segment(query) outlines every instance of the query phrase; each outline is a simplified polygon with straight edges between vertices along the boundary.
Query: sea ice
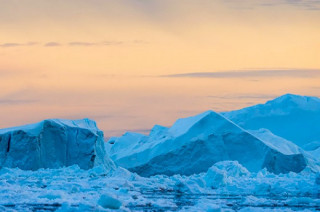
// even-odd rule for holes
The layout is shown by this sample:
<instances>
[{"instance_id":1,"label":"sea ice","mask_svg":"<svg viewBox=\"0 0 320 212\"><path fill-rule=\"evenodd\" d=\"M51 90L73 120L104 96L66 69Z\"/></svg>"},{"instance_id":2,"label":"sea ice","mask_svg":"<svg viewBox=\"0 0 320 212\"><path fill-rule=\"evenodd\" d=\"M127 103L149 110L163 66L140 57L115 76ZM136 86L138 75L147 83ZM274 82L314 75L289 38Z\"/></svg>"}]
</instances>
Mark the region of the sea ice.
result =
<instances>
[{"instance_id":1,"label":"sea ice","mask_svg":"<svg viewBox=\"0 0 320 212\"><path fill-rule=\"evenodd\" d=\"M122 168L116 168L112 171L108 171L99 166L89 170L80 169L77 165L56 169L41 169L34 171L26 171L18 169L6 168L0 169L0 210L8 211L11 209L15 211L55 210L62 211L110 211L109 207L104 209L101 204L106 203L108 207L121 205L119 211L204 211L209 210L238 211L243 209L252 210L258 209L284 211L307 208L311 211L320 210L320 175L306 169L301 172L276 175L264 169L257 173L250 173L236 161L223 161L213 165L208 172L185 176L177 175L171 176L159 175L148 178L141 177ZM216 178L211 173L212 168L217 173L225 173L223 183L216 185ZM105 201L98 202L104 194L108 194ZM113 201L107 200L111 196Z\"/></svg>"},{"instance_id":2,"label":"sea ice","mask_svg":"<svg viewBox=\"0 0 320 212\"><path fill-rule=\"evenodd\" d=\"M122 204L120 200L119 200L112 194L104 194L99 198L98 203L100 205L104 208L114 209L118 209L120 208Z\"/></svg>"}]
</instances>

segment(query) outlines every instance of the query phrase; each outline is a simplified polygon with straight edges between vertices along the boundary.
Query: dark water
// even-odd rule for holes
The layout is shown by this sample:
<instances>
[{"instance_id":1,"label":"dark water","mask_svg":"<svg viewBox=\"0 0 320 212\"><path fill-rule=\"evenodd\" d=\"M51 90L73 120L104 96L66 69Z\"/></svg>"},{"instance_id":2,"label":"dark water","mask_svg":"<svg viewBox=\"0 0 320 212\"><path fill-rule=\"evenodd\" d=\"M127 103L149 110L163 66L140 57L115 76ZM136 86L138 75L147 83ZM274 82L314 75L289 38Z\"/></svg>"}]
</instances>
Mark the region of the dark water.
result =
<instances>
[{"instance_id":1,"label":"dark water","mask_svg":"<svg viewBox=\"0 0 320 212\"><path fill-rule=\"evenodd\" d=\"M187 194L174 191L170 192L166 191L165 192L159 191L146 191L142 193L143 197L147 199L157 199L168 200L168 202L174 202L177 207L155 207L151 205L130 205L126 206L131 209L129 210L136 211L178 211L182 209L190 209L195 210L195 206L200 199L203 202L209 202L217 205L223 209L231 209L235 211L245 208L250 207L254 208L275 209L290 209L296 211L300 211L304 209L307 209L315 211L320 211L320 204L299 203L293 204L289 204L286 202L292 198L296 198L291 196L255 196L255 197L268 199L264 203L252 205L246 204L243 200L247 197L251 195L247 194L239 195L221 194L217 195L209 194ZM314 200L318 199L320 197L314 197ZM306 198L300 196L299 198ZM312 197L310 196L306 197L308 198Z\"/></svg>"},{"instance_id":2,"label":"dark water","mask_svg":"<svg viewBox=\"0 0 320 212\"><path fill-rule=\"evenodd\" d=\"M255 196L255 197L267 199L263 203L252 205L245 203L244 199L250 195L227 195L221 194L217 195L207 194L187 194L174 191L145 191L141 193L145 199L156 200L162 200L169 203L171 202L175 204L175 206L164 206L160 207L149 204L138 205L134 203L130 203L126 207L133 211L178 211L182 209L189 209L196 210L195 206L200 199L203 202L209 202L217 205L223 209L231 209L235 211L249 207L253 208L276 209L290 209L294 211L300 211L306 209L313 211L320 211L320 204L300 203L288 204L286 201L296 197L288 196ZM18 211L25 211L28 209L35 212L46 211L55 211L63 205L56 203L58 204L15 204L1 205L3 206L0 211L5 211L5 209L14 209ZM79 205L71 205L69 209L74 209L74 211L79 211ZM94 211L97 209L93 206L87 206L86 211ZM315 201L320 197L313 197ZM302 199L306 197L298 197ZM134 198L140 198L139 196Z\"/></svg>"}]
</instances>

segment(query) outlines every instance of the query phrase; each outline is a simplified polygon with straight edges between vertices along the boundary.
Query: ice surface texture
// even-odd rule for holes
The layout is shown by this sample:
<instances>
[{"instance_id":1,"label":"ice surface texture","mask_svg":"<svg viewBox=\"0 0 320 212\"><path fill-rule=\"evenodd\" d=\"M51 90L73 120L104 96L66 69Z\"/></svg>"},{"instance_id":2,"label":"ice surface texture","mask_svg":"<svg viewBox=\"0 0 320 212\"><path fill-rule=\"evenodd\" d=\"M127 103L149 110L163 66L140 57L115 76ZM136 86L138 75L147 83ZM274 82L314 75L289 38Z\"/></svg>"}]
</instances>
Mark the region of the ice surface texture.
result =
<instances>
[{"instance_id":1,"label":"ice surface texture","mask_svg":"<svg viewBox=\"0 0 320 212\"><path fill-rule=\"evenodd\" d=\"M121 137L112 139L111 146L107 146L111 157L118 165L144 176L150 176L159 174L172 175L176 174L189 175L205 172L215 163L221 161L232 160L237 161L251 172L257 172L265 167L269 172L277 173L300 172L308 166L316 171L320 170L313 160L308 160L308 158L299 147L288 141L272 142L275 136L267 135L261 132L251 133L243 129L219 114L212 111L207 112L191 117L177 120L171 128L167 128L156 125L152 130L149 136L145 136L137 133L127 133ZM259 135L264 139L259 139L256 135Z\"/></svg>"},{"instance_id":2,"label":"ice surface texture","mask_svg":"<svg viewBox=\"0 0 320 212\"><path fill-rule=\"evenodd\" d=\"M13 168L17 167L24 170L36 170L40 168L57 168L76 164L83 169L89 169L97 165L103 165L107 168L113 167L113 162L107 158L104 147L103 132L98 129L94 121L87 119L71 121L71 120L50 119L34 124L24 126L5 129L0 129L0 167L9 167Z\"/></svg>"},{"instance_id":3,"label":"ice surface texture","mask_svg":"<svg viewBox=\"0 0 320 212\"><path fill-rule=\"evenodd\" d=\"M316 97L302 96L290 94L286 94L275 99L267 102L264 104L260 104L239 110L223 113L222 114L243 128L256 130L262 128L268 129L273 133L288 140L293 142L299 146L302 147L312 142L320 141L320 99Z\"/></svg>"},{"instance_id":4,"label":"ice surface texture","mask_svg":"<svg viewBox=\"0 0 320 212\"><path fill-rule=\"evenodd\" d=\"M144 178L120 168L116 168L112 175L99 166L89 170L80 169L77 165L58 169L40 169L36 171L25 171L18 169L6 168L0 169L0 211L36 211L50 211L43 208L50 206L60 209L56 211L111 211L107 208L117 208L122 204L119 211L214 211L213 209L219 208L223 211L238 211L243 208L253 207L252 211L259 211L259 207L263 211L298 211L310 208L304 211L315 211L320 209L320 175L307 170L301 172L276 175L268 172L264 169L257 173L250 173L236 161L224 161L215 164L207 172L189 176L170 176L159 175L148 178Z\"/></svg>"}]
</instances>

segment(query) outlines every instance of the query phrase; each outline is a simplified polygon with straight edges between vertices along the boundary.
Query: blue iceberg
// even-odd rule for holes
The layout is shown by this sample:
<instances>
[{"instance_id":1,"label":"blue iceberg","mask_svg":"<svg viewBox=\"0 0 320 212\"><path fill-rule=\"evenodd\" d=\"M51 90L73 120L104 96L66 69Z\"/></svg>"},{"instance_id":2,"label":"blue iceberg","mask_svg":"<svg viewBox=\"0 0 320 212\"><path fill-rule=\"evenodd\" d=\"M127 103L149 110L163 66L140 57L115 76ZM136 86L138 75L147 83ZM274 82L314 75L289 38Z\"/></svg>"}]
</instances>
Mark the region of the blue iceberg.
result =
<instances>
[{"instance_id":1,"label":"blue iceberg","mask_svg":"<svg viewBox=\"0 0 320 212\"><path fill-rule=\"evenodd\" d=\"M261 133L248 132L223 116L212 111L208 111L195 116L177 120L171 128L162 127L157 125L153 128L149 136L133 133L127 133L123 136L118 138L114 138L106 145L111 158L116 164L125 168L142 176L150 176L159 174L170 175L180 174L183 175L190 175L205 172L214 164L220 161L237 161L248 170L252 172L257 172L264 168L270 172L277 173L300 172L307 167L318 172L319 168L316 160L307 159L312 156L307 155L297 146L289 141L282 141L278 144L270 140L271 135L263 137ZM262 137L265 139L258 139Z\"/></svg>"},{"instance_id":2,"label":"blue iceberg","mask_svg":"<svg viewBox=\"0 0 320 212\"><path fill-rule=\"evenodd\" d=\"M0 167L19 168L25 170L36 170L40 168L58 168L66 166L77 165L83 169L89 169L98 165L102 165L109 169L114 166L113 162L106 156L104 145L103 132L98 129L94 121L87 119L71 121L72 120L50 119L34 124L0 130Z\"/></svg>"},{"instance_id":3,"label":"blue iceberg","mask_svg":"<svg viewBox=\"0 0 320 212\"><path fill-rule=\"evenodd\" d=\"M293 142L301 147L313 142L320 142L320 99L316 97L304 96L291 94L287 94L269 101L264 104L260 104L234 111L221 113L226 117L245 129L257 130L261 128L269 129L272 133Z\"/></svg>"}]
</instances>

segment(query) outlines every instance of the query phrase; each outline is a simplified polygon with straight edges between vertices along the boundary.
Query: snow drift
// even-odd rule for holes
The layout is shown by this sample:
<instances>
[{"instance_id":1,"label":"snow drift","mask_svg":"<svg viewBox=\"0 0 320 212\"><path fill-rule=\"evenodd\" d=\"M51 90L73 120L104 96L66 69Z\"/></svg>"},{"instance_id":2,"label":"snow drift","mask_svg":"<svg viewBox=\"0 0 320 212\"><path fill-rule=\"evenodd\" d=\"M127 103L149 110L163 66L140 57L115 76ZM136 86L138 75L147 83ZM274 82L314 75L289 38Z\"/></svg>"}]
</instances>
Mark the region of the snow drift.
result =
<instances>
[{"instance_id":1,"label":"snow drift","mask_svg":"<svg viewBox=\"0 0 320 212\"><path fill-rule=\"evenodd\" d=\"M312 142L320 141L320 99L316 97L302 96L290 94L286 94L275 99L269 101L264 104L260 104L239 110L221 113L226 117L245 129L250 129L257 130L261 128L265 128L270 130L273 133L288 140L293 142L299 146L302 147Z\"/></svg>"},{"instance_id":2,"label":"snow drift","mask_svg":"<svg viewBox=\"0 0 320 212\"><path fill-rule=\"evenodd\" d=\"M17 167L24 170L36 170L40 168L57 168L65 166L76 165L83 169L89 169L97 165L102 165L108 168L112 167L113 163L106 155L104 147L103 132L98 129L94 121L87 119L71 121L71 120L50 119L34 124L0 130L0 167L8 167L13 168Z\"/></svg>"},{"instance_id":3,"label":"snow drift","mask_svg":"<svg viewBox=\"0 0 320 212\"><path fill-rule=\"evenodd\" d=\"M284 151L280 145L273 145L269 142L260 139L238 126L221 115L212 111L208 111L199 115L192 117L177 120L171 128L168 128L157 125L152 129L149 136L145 136L137 133L126 133L124 136L110 140L106 148L114 162L119 165L143 176L149 176L159 174L172 175L176 174L191 175L197 173L206 172L215 162L230 160L237 161L249 170L256 172L264 168L271 172L276 173L300 172L310 164L303 153L299 151L297 146L288 141L286 145L288 148ZM313 168L319 168L314 164Z\"/></svg>"}]
</instances>

